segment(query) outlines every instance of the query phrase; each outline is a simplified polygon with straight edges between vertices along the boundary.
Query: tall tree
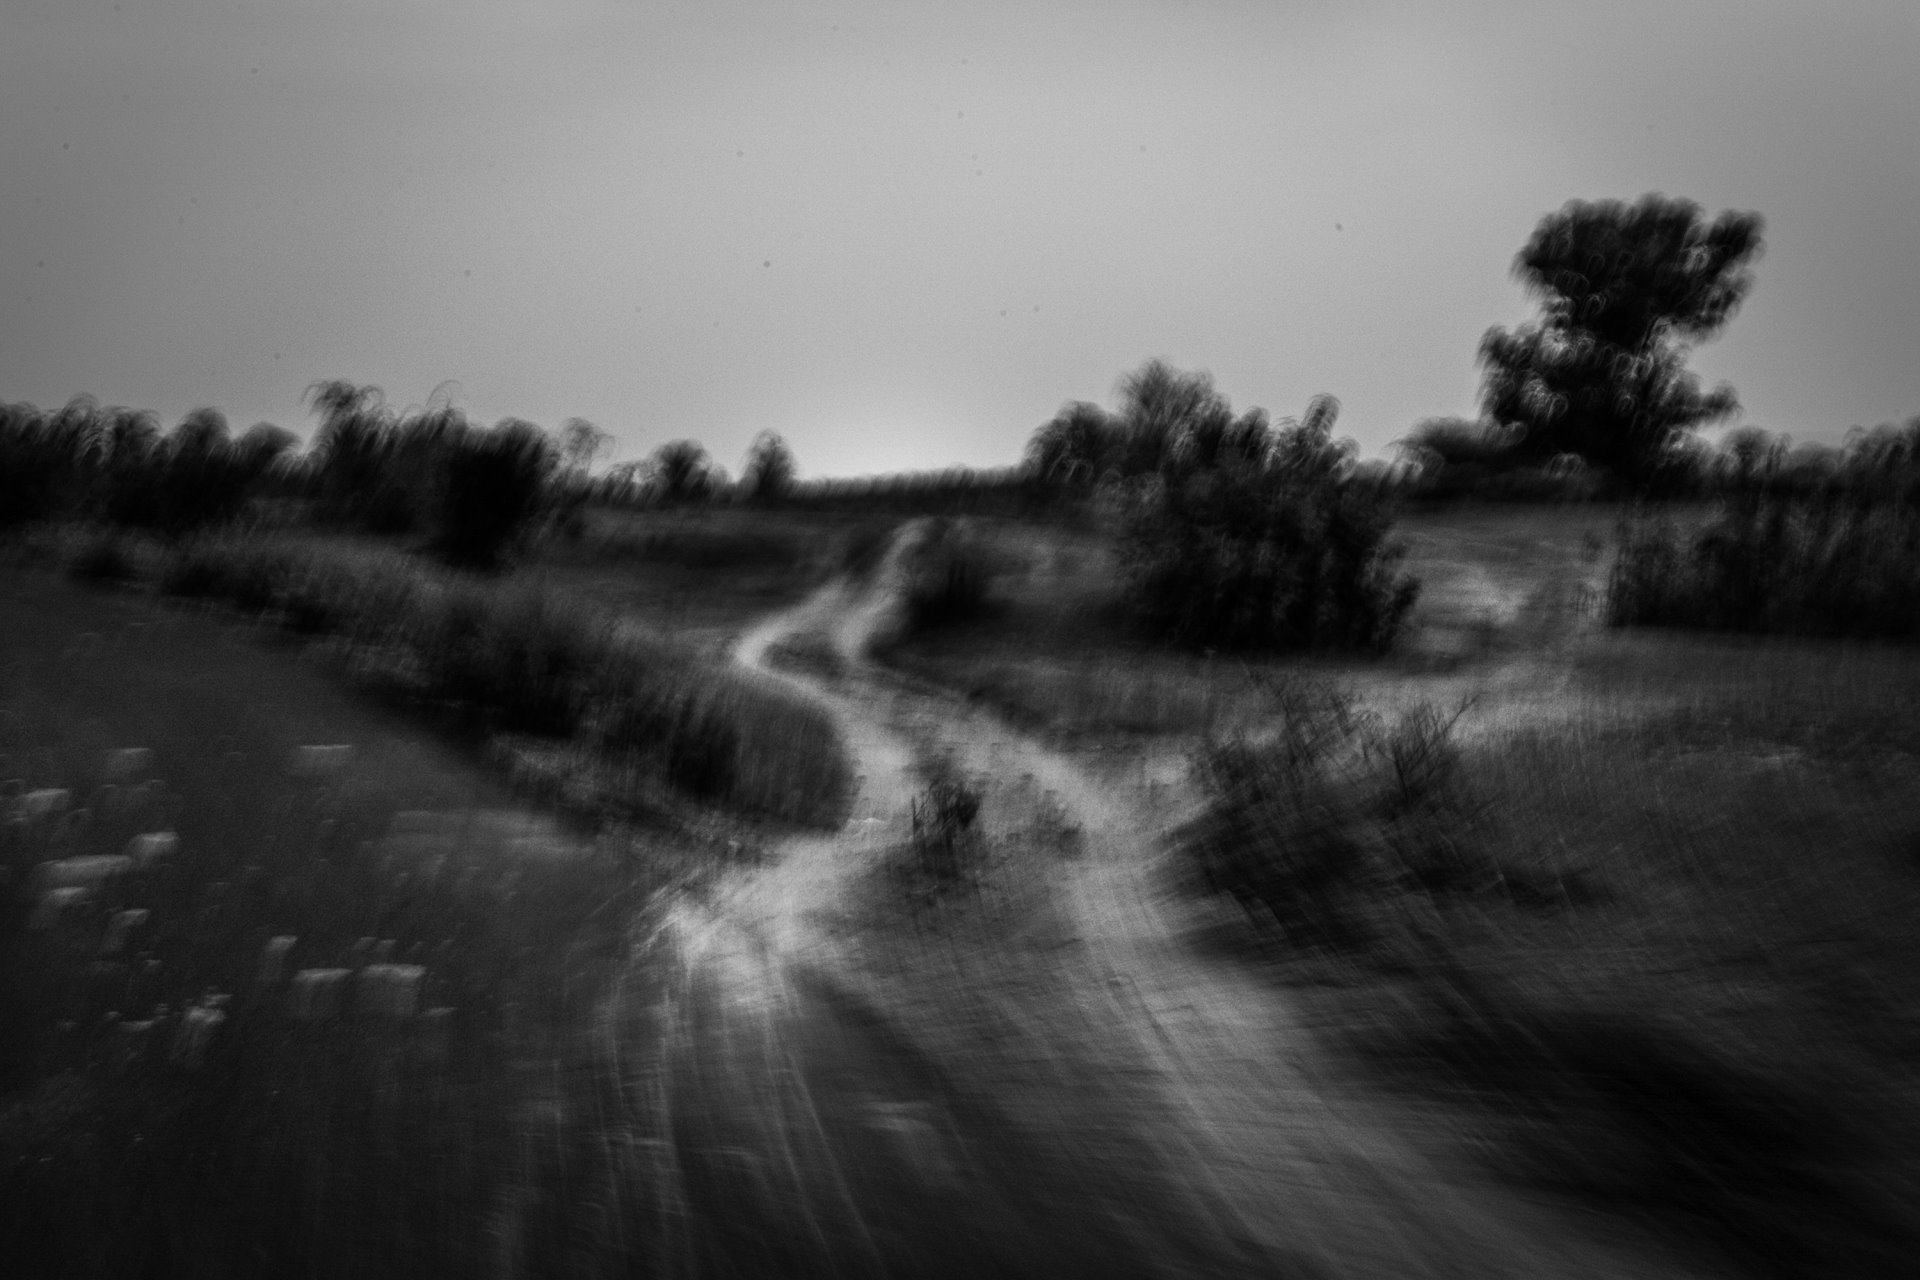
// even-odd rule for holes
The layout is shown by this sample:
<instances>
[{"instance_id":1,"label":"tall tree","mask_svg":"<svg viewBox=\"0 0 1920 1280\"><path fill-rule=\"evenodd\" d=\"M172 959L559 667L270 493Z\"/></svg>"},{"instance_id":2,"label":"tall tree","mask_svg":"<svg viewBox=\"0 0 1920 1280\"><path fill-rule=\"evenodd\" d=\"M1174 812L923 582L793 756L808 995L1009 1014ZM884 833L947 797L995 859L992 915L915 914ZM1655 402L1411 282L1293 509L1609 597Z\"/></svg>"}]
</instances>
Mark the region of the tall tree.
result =
<instances>
[{"instance_id":1,"label":"tall tree","mask_svg":"<svg viewBox=\"0 0 1920 1280\"><path fill-rule=\"evenodd\" d=\"M1517 429L1516 454L1531 461L1574 453L1641 488L1657 480L1672 443L1687 431L1738 412L1734 391L1724 384L1707 393L1684 365L1690 347L1722 329L1752 285L1751 264L1762 251L1762 220L1758 214L1728 211L1708 222L1697 203L1650 193L1631 205L1619 201L1573 202L1543 219L1513 264L1514 273L1542 306L1542 318L1510 331L1495 327L1481 342L1484 413L1497 424Z\"/></svg>"}]
</instances>

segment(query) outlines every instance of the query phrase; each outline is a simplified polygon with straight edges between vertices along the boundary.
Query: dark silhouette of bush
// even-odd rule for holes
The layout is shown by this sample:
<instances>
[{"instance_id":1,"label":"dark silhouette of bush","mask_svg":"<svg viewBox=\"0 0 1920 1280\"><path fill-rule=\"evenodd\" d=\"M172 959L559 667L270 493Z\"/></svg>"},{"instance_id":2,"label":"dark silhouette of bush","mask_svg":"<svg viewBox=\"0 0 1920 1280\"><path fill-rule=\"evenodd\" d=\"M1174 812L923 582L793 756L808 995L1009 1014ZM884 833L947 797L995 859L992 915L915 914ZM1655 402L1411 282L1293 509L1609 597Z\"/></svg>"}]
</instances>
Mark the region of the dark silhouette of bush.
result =
<instances>
[{"instance_id":1,"label":"dark silhouette of bush","mask_svg":"<svg viewBox=\"0 0 1920 1280\"><path fill-rule=\"evenodd\" d=\"M337 379L314 384L307 391L308 401L323 418L311 450L319 498L324 514L344 522L361 522L378 505L385 465L392 443L393 421L378 387L359 387L345 380Z\"/></svg>"},{"instance_id":2,"label":"dark silhouette of bush","mask_svg":"<svg viewBox=\"0 0 1920 1280\"><path fill-rule=\"evenodd\" d=\"M177 537L232 519L244 504L254 475L245 456L233 445L224 416L218 410L206 408L192 410L149 457L149 484L154 488L153 526L163 533Z\"/></svg>"},{"instance_id":3,"label":"dark silhouette of bush","mask_svg":"<svg viewBox=\"0 0 1920 1280\"><path fill-rule=\"evenodd\" d=\"M979 617L988 607L988 592L996 570L992 555L962 525L950 520L938 520L926 532L904 564L906 580L904 593L910 629L923 630Z\"/></svg>"},{"instance_id":4,"label":"dark silhouette of bush","mask_svg":"<svg viewBox=\"0 0 1920 1280\"><path fill-rule=\"evenodd\" d=\"M509 546L529 528L542 509L556 461L551 442L531 423L509 418L487 431L467 429L454 433L443 449L445 470L439 547L451 562L478 568L493 568Z\"/></svg>"},{"instance_id":5,"label":"dark silhouette of bush","mask_svg":"<svg viewBox=\"0 0 1920 1280\"><path fill-rule=\"evenodd\" d=\"M478 429L438 389L426 407L397 416L386 408L379 389L337 380L310 387L308 397L324 418L313 449L313 468L324 514L384 534L403 534L429 527L440 552L452 563L478 569L491 569L555 498L559 456L555 446L536 426L518 419L505 419L490 430Z\"/></svg>"},{"instance_id":6,"label":"dark silhouette of bush","mask_svg":"<svg viewBox=\"0 0 1920 1280\"><path fill-rule=\"evenodd\" d=\"M1468 500L1506 502L1580 501L1607 495L1615 486L1613 479L1573 452L1542 459L1520 449L1520 434L1486 420L1435 418L1421 421L1393 446L1407 472L1394 478L1396 486L1408 497L1439 501ZM1669 491L1676 493L1690 489L1692 457L1678 451L1669 468Z\"/></svg>"},{"instance_id":7,"label":"dark silhouette of bush","mask_svg":"<svg viewBox=\"0 0 1920 1280\"><path fill-rule=\"evenodd\" d=\"M170 434L162 436L152 414L120 408L100 409L89 397L78 397L51 415L21 404L0 409L0 525L40 520L91 518L177 537L231 519L240 512L263 465L256 453L239 449L229 437L225 416L210 408L192 410Z\"/></svg>"},{"instance_id":8,"label":"dark silhouette of bush","mask_svg":"<svg viewBox=\"0 0 1920 1280\"><path fill-rule=\"evenodd\" d=\"M1126 532L1126 567L1131 598L1148 630L1183 646L1204 649L1249 650L1320 649L1378 651L1390 646L1417 593L1417 584L1397 573L1400 550L1387 540L1392 515L1378 491L1346 483L1353 447L1330 437L1338 402L1321 396L1300 422L1262 433L1231 434L1232 418L1209 407L1203 420L1172 429L1159 474L1135 490Z\"/></svg>"},{"instance_id":9,"label":"dark silhouette of bush","mask_svg":"<svg viewBox=\"0 0 1920 1280\"><path fill-rule=\"evenodd\" d=\"M47 413L27 403L0 406L0 529L48 519L69 518L82 514L105 448L105 416L90 397L80 396L58 411Z\"/></svg>"},{"instance_id":10,"label":"dark silhouette of bush","mask_svg":"<svg viewBox=\"0 0 1920 1280\"><path fill-rule=\"evenodd\" d=\"M715 478L713 463L705 448L691 440L676 440L660 446L646 463L647 487L653 499L669 505L704 499L712 493Z\"/></svg>"},{"instance_id":11,"label":"dark silhouette of bush","mask_svg":"<svg viewBox=\"0 0 1920 1280\"><path fill-rule=\"evenodd\" d=\"M1046 489L1081 491L1092 489L1105 475L1119 476L1126 436L1121 423L1100 406L1083 401L1066 404L1055 417L1036 431L1029 443L1026 462L1037 483Z\"/></svg>"},{"instance_id":12,"label":"dark silhouette of bush","mask_svg":"<svg viewBox=\"0 0 1920 1280\"><path fill-rule=\"evenodd\" d=\"M760 433L753 443L744 462L740 485L748 500L763 505L776 505L789 497L797 478L797 466L792 450L779 434L769 431Z\"/></svg>"}]
</instances>

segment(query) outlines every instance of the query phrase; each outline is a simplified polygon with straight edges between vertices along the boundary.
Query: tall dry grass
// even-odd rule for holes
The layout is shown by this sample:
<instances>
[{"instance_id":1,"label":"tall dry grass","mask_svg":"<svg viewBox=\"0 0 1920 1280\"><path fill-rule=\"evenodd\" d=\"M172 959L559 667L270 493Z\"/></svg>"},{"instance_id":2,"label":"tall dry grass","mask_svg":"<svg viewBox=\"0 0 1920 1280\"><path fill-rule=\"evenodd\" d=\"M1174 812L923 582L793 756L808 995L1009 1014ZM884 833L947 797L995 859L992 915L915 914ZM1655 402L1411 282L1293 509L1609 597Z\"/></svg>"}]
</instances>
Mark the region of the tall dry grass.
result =
<instances>
[{"instance_id":1,"label":"tall dry grass","mask_svg":"<svg viewBox=\"0 0 1920 1280\"><path fill-rule=\"evenodd\" d=\"M843 817L851 779L830 717L772 683L736 672L648 634L610 611L534 583L454 577L434 572L396 553L234 539L207 539L179 551L161 574L161 590L179 597L222 600L271 617L289 633L331 638L335 654L361 682L445 714L483 734L576 742L614 758L628 775L731 810L804 824L833 826Z\"/></svg>"}]
</instances>

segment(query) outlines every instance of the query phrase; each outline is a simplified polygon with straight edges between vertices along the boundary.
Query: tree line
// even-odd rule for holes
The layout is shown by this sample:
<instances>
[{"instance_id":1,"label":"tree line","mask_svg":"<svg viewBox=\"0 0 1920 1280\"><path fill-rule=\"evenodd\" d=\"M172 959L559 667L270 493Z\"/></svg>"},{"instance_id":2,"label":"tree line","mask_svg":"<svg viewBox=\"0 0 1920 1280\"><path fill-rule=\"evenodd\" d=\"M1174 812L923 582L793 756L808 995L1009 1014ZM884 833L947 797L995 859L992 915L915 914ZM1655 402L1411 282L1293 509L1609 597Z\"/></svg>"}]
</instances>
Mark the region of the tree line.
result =
<instances>
[{"instance_id":1,"label":"tree line","mask_svg":"<svg viewBox=\"0 0 1920 1280\"><path fill-rule=\"evenodd\" d=\"M543 525L567 527L590 501L695 502L722 495L750 502L779 502L797 483L793 452L776 433L764 433L753 443L739 482L732 482L697 443L681 439L661 446L651 457L594 478L591 467L611 438L583 418L570 419L554 434L518 417L483 426L438 392L424 406L396 412L378 388L334 379L310 387L306 398L321 421L309 448L291 431L263 422L236 437L218 409L195 408L168 432L151 411L106 406L84 395L51 412L25 403L0 404L0 529L51 520L86 520L174 539L233 520L253 503L294 500L324 524L391 536L425 536L447 560L471 567L491 567L522 537Z\"/></svg>"}]
</instances>

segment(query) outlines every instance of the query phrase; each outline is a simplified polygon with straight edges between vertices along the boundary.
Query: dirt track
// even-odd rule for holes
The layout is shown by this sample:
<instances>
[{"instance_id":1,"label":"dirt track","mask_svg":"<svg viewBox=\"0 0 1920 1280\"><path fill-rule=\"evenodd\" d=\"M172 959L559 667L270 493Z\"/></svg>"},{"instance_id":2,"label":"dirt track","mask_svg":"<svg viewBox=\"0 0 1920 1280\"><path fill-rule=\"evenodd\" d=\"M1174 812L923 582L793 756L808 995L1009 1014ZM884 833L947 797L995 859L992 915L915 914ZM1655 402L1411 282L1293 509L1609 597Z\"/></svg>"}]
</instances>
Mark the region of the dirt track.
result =
<instances>
[{"instance_id":1,"label":"dirt track","mask_svg":"<svg viewBox=\"0 0 1920 1280\"><path fill-rule=\"evenodd\" d=\"M909 527L868 583L840 581L741 638L734 655L746 667L816 699L837 717L862 781L852 820L837 834L788 842L766 867L738 874L707 899L674 902L644 950L646 964L671 974L644 1020L660 1062L636 1088L661 1119L645 1145L669 1274L1003 1275L1582 1276L1673 1274L1672 1267L1606 1250L1548 1210L1431 1164L1397 1133L1392 1110L1344 1087L1280 990L1188 945L1190 905L1163 890L1158 837L1195 804L1177 760L1141 759L1126 769L1094 769L1027 739L988 715L890 678L864 662L866 647L893 622L899 572L919 536ZM905 838L916 760L941 751L987 783L986 813L1033 813L1044 798L1082 850L1023 881L1031 921L990 948L929 943L941 962L888 973L864 946L855 902ZM831 646L839 676L802 676L770 667L769 654L801 635Z\"/></svg>"}]
</instances>

